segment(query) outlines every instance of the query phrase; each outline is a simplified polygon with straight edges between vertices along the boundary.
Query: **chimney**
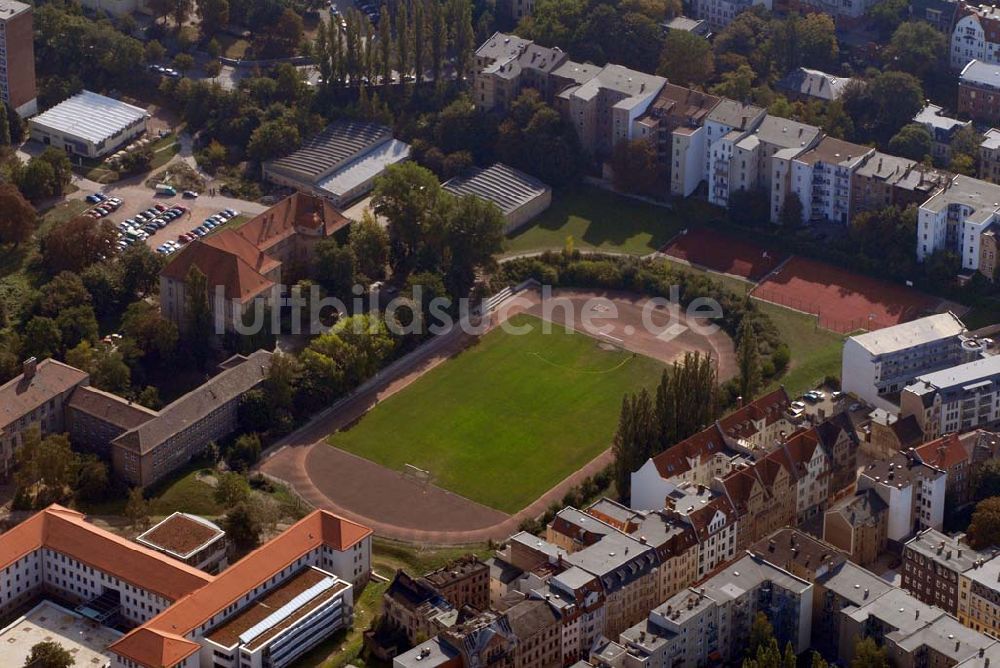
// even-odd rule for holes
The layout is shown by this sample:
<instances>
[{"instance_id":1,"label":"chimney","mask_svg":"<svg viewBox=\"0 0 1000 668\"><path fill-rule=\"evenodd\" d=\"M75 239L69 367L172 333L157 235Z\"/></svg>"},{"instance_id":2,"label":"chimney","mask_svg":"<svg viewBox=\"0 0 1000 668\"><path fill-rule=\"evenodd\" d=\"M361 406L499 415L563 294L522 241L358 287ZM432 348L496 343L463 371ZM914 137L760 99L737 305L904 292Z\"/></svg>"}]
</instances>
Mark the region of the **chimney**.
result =
<instances>
[{"instance_id":1,"label":"chimney","mask_svg":"<svg viewBox=\"0 0 1000 668\"><path fill-rule=\"evenodd\" d=\"M29 380L34 377L37 367L37 358L33 356L23 361L22 369L24 380Z\"/></svg>"}]
</instances>

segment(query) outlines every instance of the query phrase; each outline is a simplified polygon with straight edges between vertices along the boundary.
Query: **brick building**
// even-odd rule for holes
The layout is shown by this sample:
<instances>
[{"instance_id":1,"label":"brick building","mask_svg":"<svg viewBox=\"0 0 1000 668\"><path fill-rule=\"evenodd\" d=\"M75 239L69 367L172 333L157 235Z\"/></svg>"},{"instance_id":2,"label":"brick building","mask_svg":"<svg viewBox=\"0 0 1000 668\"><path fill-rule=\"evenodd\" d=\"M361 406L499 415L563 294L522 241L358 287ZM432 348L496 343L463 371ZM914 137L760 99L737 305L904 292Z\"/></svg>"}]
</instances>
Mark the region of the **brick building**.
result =
<instances>
[{"instance_id":1,"label":"brick building","mask_svg":"<svg viewBox=\"0 0 1000 668\"><path fill-rule=\"evenodd\" d=\"M0 62L0 100L7 104L22 118L37 114L37 97L35 73L33 15L32 6L15 0L0 0Z\"/></svg>"}]
</instances>

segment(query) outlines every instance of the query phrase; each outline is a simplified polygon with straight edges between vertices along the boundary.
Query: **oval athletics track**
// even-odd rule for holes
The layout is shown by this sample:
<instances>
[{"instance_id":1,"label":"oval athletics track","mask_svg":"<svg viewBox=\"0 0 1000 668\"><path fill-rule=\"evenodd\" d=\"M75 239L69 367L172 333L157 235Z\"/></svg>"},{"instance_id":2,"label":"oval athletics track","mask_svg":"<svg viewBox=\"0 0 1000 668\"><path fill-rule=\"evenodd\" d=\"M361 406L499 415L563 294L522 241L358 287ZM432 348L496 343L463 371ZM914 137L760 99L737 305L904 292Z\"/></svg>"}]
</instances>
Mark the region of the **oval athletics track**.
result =
<instances>
[{"instance_id":1,"label":"oval athletics track","mask_svg":"<svg viewBox=\"0 0 1000 668\"><path fill-rule=\"evenodd\" d=\"M326 444L326 436L353 423L379 402L400 391L472 343L475 338L456 329L425 344L390 372L370 381L354 395L268 449L257 469L290 485L308 503L372 527L378 535L399 540L440 545L466 544L506 538L515 533L523 519L540 515L572 487L612 462L610 450L606 450L523 509L512 516ZM558 290L552 296L567 300L579 312L591 298L602 297L614 303L618 317L601 320L624 348L669 363L693 350L709 353L717 360L720 380L735 376L735 355L732 340L721 331L707 337L693 333L682 319L659 336L641 327L644 298L629 293ZM539 293L526 290L495 312L491 328L520 311L548 318L557 325L564 324L566 309L544 312ZM659 326L666 322L666 315L652 315L653 322Z\"/></svg>"}]
</instances>

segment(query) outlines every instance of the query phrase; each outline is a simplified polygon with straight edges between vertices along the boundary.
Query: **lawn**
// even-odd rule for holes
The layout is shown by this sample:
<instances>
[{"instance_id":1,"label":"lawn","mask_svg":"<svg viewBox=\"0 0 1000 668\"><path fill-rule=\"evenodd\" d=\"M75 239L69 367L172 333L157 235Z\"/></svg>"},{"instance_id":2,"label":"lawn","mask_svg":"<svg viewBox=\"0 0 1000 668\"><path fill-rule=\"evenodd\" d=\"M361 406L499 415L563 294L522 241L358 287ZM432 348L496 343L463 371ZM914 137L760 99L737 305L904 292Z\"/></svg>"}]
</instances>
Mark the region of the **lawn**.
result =
<instances>
[{"instance_id":1,"label":"lawn","mask_svg":"<svg viewBox=\"0 0 1000 668\"><path fill-rule=\"evenodd\" d=\"M683 227L680 216L670 210L635 200L592 186L582 186L572 190L554 194L552 206L529 225L507 239L504 251L508 254L564 248L568 237L572 237L574 248L581 249L611 251L645 256L659 249Z\"/></svg>"},{"instance_id":2,"label":"lawn","mask_svg":"<svg viewBox=\"0 0 1000 668\"><path fill-rule=\"evenodd\" d=\"M788 345L791 353L790 369L779 379L772 384L772 388L783 384L790 396L797 396L806 390L816 387L827 375L839 377L841 369L841 359L844 337L828 330L817 328L815 317L787 309L771 303L756 301L757 305L776 325L781 335L781 339Z\"/></svg>"},{"instance_id":3,"label":"lawn","mask_svg":"<svg viewBox=\"0 0 1000 668\"><path fill-rule=\"evenodd\" d=\"M610 446L623 394L654 385L663 367L659 362L619 350L602 350L593 338L556 328L548 335L541 331L542 320L523 314L511 319L513 325L531 325L532 331L519 337L497 328L454 359L433 369L410 387L382 402L353 427L330 436L329 443L398 471L409 464L431 471L437 485L504 512L517 512Z\"/></svg>"}]
</instances>

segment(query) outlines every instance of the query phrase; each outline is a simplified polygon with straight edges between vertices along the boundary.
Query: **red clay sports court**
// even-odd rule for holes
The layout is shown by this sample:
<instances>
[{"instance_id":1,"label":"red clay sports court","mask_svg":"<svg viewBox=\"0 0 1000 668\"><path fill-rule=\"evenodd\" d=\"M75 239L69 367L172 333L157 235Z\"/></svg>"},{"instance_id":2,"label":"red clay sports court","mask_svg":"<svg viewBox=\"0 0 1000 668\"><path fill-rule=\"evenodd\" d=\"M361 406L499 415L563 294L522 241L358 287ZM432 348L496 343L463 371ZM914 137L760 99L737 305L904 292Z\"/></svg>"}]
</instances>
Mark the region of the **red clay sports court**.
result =
<instances>
[{"instance_id":1,"label":"red clay sports court","mask_svg":"<svg viewBox=\"0 0 1000 668\"><path fill-rule=\"evenodd\" d=\"M941 301L911 288L858 274L826 263L794 256L757 286L751 293L755 297L819 316L819 326L842 333L888 327L920 316L937 308Z\"/></svg>"},{"instance_id":2,"label":"red clay sports court","mask_svg":"<svg viewBox=\"0 0 1000 668\"><path fill-rule=\"evenodd\" d=\"M702 228L695 228L677 235L664 247L662 252L669 256L683 260L700 267L746 278L755 281L761 279L781 263L782 256L775 255L754 243Z\"/></svg>"}]
</instances>

